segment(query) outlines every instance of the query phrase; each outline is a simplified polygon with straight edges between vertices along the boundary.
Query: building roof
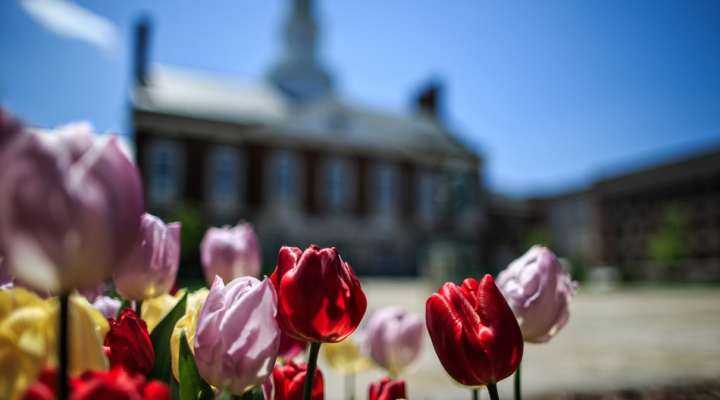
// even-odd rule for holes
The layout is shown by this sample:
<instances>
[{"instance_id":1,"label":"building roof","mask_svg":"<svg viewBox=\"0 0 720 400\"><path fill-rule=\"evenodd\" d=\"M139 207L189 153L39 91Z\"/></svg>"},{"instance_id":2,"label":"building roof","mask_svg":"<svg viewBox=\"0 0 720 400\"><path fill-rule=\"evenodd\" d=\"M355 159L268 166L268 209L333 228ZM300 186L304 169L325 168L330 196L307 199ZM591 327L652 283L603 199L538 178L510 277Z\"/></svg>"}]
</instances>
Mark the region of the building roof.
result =
<instances>
[{"instance_id":1,"label":"building roof","mask_svg":"<svg viewBox=\"0 0 720 400\"><path fill-rule=\"evenodd\" d=\"M146 85L138 86L133 97L135 110L148 113L241 125L261 127L256 135L264 135L267 139L278 138L370 150L390 151L412 156L421 156L423 152L442 153L448 156L474 160L479 157L460 143L433 117L421 114L401 116L362 109L348 105L331 94L303 102L295 102L269 82L249 82L182 67L157 63L149 72Z\"/></svg>"}]
</instances>

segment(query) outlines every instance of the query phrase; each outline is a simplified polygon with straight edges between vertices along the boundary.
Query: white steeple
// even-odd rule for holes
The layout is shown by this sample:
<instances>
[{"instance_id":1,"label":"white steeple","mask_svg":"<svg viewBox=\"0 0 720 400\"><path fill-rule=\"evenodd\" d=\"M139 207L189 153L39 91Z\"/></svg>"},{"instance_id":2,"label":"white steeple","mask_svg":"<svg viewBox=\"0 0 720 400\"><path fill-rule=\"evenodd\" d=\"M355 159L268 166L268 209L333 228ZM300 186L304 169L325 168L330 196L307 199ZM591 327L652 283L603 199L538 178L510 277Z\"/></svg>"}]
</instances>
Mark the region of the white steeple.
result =
<instances>
[{"instance_id":1,"label":"white steeple","mask_svg":"<svg viewBox=\"0 0 720 400\"><path fill-rule=\"evenodd\" d=\"M332 82L330 77L317 62L316 40L317 32L316 25L312 13L311 0L293 0L291 15L285 24L283 53L279 62L271 72L270 79L279 89L293 99L300 101L329 93L332 87Z\"/></svg>"}]
</instances>

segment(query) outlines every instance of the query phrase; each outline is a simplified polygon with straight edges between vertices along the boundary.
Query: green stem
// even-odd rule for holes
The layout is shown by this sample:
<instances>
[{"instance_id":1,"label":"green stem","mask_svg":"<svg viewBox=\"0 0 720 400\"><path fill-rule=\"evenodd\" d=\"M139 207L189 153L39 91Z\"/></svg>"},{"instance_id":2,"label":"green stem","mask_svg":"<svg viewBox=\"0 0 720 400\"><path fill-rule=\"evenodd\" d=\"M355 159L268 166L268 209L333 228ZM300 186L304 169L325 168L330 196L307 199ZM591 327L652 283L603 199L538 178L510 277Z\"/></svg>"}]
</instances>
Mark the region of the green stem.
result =
<instances>
[{"instance_id":1,"label":"green stem","mask_svg":"<svg viewBox=\"0 0 720 400\"><path fill-rule=\"evenodd\" d=\"M314 378L317 362L317 360L321 343L319 342L311 342L310 349L309 357L307 365L307 369L304 388L303 400L312 400L312 391L314 382Z\"/></svg>"},{"instance_id":2,"label":"green stem","mask_svg":"<svg viewBox=\"0 0 720 400\"><path fill-rule=\"evenodd\" d=\"M517 369L514 375L514 400L521 400L521 364L519 364Z\"/></svg>"},{"instance_id":3,"label":"green stem","mask_svg":"<svg viewBox=\"0 0 720 400\"><path fill-rule=\"evenodd\" d=\"M499 397L497 389L496 384L492 383L488 383L487 387L490 397L491 400L499 400Z\"/></svg>"},{"instance_id":4,"label":"green stem","mask_svg":"<svg viewBox=\"0 0 720 400\"><path fill-rule=\"evenodd\" d=\"M58 347L59 354L58 399L61 400L68 400L68 384L69 344L69 293L64 293L59 296L60 304L60 325Z\"/></svg>"},{"instance_id":5,"label":"green stem","mask_svg":"<svg viewBox=\"0 0 720 400\"><path fill-rule=\"evenodd\" d=\"M479 388L473 388L472 390L473 396L473 400L478 400L480 399Z\"/></svg>"},{"instance_id":6,"label":"green stem","mask_svg":"<svg viewBox=\"0 0 720 400\"><path fill-rule=\"evenodd\" d=\"M143 300L139 300L135 302L136 310L136 314L138 318L141 318L141 313Z\"/></svg>"}]
</instances>

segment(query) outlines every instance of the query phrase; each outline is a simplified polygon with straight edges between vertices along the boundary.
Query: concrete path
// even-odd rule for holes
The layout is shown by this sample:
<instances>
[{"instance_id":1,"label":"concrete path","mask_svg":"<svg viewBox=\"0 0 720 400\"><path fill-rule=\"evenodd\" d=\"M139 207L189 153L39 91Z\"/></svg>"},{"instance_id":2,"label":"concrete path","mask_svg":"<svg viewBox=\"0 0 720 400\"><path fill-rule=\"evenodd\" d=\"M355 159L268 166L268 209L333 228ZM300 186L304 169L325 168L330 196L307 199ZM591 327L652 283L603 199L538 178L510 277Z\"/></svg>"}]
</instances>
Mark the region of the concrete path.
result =
<instances>
[{"instance_id":1,"label":"concrete path","mask_svg":"<svg viewBox=\"0 0 720 400\"><path fill-rule=\"evenodd\" d=\"M681 287L673 288L647 287L625 288L607 292L596 292L582 288L571 303L571 315L569 323L549 344L526 345L522 369L524 394L527 399L540 395L568 392L599 392L621 388L637 388L655 385L663 385L699 378L720 378L720 286L710 287ZM412 372L406 375L409 399L471 399L469 391L451 381L438 361L428 337L425 337L424 351ZM362 285L367 295L370 310L393 304L403 305L411 312L424 315L426 297L435 289L423 281L401 280L362 280ZM344 380L321 359L320 364L326 379L326 400L342 400ZM376 369L357 376L357 400L366 399L368 383L382 377L382 370ZM501 399L512 399L512 376L499 384ZM486 391L480 398L488 399Z\"/></svg>"}]
</instances>

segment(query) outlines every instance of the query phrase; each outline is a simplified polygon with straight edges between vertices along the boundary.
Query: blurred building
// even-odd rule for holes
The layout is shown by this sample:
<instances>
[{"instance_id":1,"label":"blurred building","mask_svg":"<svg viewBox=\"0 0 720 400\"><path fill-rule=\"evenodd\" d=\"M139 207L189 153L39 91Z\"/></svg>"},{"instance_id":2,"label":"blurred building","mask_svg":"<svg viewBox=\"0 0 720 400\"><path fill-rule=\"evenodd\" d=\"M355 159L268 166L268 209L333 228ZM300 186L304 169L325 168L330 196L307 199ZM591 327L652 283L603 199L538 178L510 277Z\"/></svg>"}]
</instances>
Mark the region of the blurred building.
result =
<instances>
[{"instance_id":1,"label":"blurred building","mask_svg":"<svg viewBox=\"0 0 720 400\"><path fill-rule=\"evenodd\" d=\"M394 275L417 273L427 244L448 232L461 235L462 241L478 252L482 220L480 175L481 159L477 153L460 143L441 121L438 111L440 87L433 83L419 91L415 100L416 112L408 116L358 108L343 102L333 88L333 76L320 65L316 49L317 31L310 0L295 0L284 27L284 52L264 82L248 82L181 67L166 65L147 66L148 25L139 25L132 113L138 162L145 182L148 211L168 218L184 207L196 207L207 225L235 224L240 218L253 222L264 246L265 261L274 264L280 245L306 246L311 243L336 246L359 273Z\"/></svg>"},{"instance_id":2,"label":"blurred building","mask_svg":"<svg viewBox=\"0 0 720 400\"><path fill-rule=\"evenodd\" d=\"M704 281L720 279L720 148L694 156L603 179L584 190L535 201L538 206L524 220L529 227L531 218L547 230L547 239L557 253L587 267L605 265L617 267L626 279L659 279Z\"/></svg>"}]
</instances>

